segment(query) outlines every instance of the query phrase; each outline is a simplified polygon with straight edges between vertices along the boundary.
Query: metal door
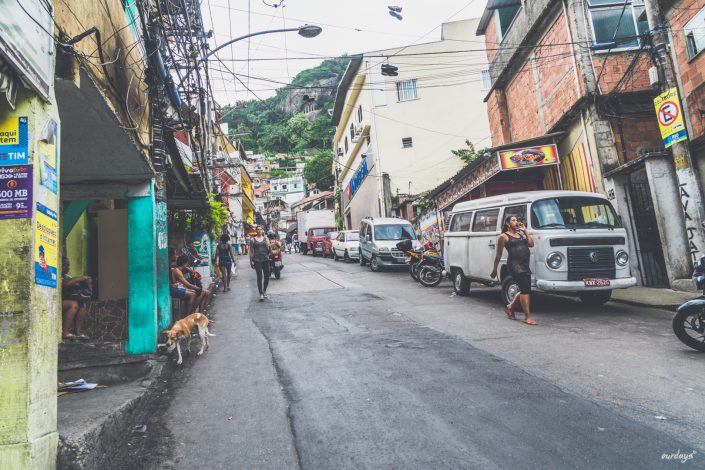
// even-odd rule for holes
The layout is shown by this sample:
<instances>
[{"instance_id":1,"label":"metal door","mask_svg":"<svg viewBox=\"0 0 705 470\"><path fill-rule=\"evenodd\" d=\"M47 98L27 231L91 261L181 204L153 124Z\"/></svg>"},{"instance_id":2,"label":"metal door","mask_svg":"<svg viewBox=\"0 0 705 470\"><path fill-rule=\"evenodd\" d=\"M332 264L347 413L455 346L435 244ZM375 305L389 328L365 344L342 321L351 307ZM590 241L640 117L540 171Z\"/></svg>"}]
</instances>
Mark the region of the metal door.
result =
<instances>
[{"instance_id":1,"label":"metal door","mask_svg":"<svg viewBox=\"0 0 705 470\"><path fill-rule=\"evenodd\" d=\"M669 287L660 237L653 205L652 195L645 168L643 166L628 175L627 182L632 218L635 226L638 245L637 252L643 285L654 287Z\"/></svg>"}]
</instances>

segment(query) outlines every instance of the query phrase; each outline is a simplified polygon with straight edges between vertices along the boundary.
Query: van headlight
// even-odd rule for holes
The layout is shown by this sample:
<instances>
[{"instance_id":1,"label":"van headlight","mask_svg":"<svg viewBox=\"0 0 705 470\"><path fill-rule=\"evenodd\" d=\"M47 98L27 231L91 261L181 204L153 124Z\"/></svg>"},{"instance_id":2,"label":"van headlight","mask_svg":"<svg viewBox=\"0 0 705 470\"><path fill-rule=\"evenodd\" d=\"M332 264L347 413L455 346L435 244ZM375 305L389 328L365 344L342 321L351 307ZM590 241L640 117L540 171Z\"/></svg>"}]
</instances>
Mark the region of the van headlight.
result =
<instances>
[{"instance_id":1,"label":"van headlight","mask_svg":"<svg viewBox=\"0 0 705 470\"><path fill-rule=\"evenodd\" d=\"M381 252L388 252L391 250L387 247L380 247L379 250Z\"/></svg>"},{"instance_id":2,"label":"van headlight","mask_svg":"<svg viewBox=\"0 0 705 470\"><path fill-rule=\"evenodd\" d=\"M616 254L615 258L616 262L616 264L623 267L626 266L629 260L629 256L627 252L623 250L619 250Z\"/></svg>"},{"instance_id":3,"label":"van headlight","mask_svg":"<svg viewBox=\"0 0 705 470\"><path fill-rule=\"evenodd\" d=\"M557 252L552 252L547 256L546 261L547 266L552 269L557 269L562 265L563 261L563 256L561 253Z\"/></svg>"}]
</instances>

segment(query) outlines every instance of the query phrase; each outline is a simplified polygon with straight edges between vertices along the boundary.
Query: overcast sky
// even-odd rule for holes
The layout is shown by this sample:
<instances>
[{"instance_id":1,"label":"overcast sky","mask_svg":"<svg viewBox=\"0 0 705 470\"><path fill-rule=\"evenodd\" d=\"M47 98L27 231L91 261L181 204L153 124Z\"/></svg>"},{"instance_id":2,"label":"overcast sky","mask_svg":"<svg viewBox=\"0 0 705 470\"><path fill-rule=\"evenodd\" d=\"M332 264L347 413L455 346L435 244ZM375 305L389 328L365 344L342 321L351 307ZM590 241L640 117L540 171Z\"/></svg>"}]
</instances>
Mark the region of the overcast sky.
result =
<instances>
[{"instance_id":1,"label":"overcast sky","mask_svg":"<svg viewBox=\"0 0 705 470\"><path fill-rule=\"evenodd\" d=\"M217 54L259 98L265 98L273 95L275 89L283 85L245 77L249 75L288 83L301 70L315 66L325 57L377 50L440 39L440 25L445 21L466 19L480 16L486 0L283 0L202 0L202 7L206 29L213 29L212 48L232 38L259 31L311 24L320 25L324 30L317 38L305 39L295 33L281 33L258 36L249 40L249 72L248 67L248 40L240 41ZM217 101L222 105L231 104L238 100L255 98L230 73L214 70L211 75L214 79L213 86ZM402 6L403 21L398 20L389 15L387 5ZM211 62L211 67L224 69L223 64ZM477 37L478 44L484 44L483 38ZM282 3L277 9L264 3L271 5Z\"/></svg>"}]
</instances>

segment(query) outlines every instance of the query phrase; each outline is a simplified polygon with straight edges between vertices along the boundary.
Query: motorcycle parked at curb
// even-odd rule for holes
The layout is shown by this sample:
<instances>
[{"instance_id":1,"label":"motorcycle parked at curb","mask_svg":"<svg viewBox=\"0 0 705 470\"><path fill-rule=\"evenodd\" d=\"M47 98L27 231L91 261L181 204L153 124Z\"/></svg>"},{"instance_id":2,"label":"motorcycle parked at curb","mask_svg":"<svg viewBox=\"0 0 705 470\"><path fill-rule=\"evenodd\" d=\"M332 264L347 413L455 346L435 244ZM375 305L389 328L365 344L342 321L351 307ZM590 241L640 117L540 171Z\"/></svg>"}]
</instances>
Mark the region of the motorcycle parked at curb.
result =
<instances>
[{"instance_id":1,"label":"motorcycle parked at curb","mask_svg":"<svg viewBox=\"0 0 705 470\"><path fill-rule=\"evenodd\" d=\"M692 279L697 289L704 291L702 296L684 303L677 308L677 312L673 319L672 326L675 334L681 342L690 347L701 352L705 352L705 255L694 264L694 270L692 275ZM702 227L705 229L705 222Z\"/></svg>"},{"instance_id":2,"label":"motorcycle parked at curb","mask_svg":"<svg viewBox=\"0 0 705 470\"><path fill-rule=\"evenodd\" d=\"M420 263L418 274L419 282L426 287L436 287L443 279L447 273L445 269L444 260L442 256L438 254L424 254Z\"/></svg>"},{"instance_id":3,"label":"motorcycle parked at curb","mask_svg":"<svg viewBox=\"0 0 705 470\"><path fill-rule=\"evenodd\" d=\"M412 240L404 240L396 245L397 249L403 252L408 256L409 272L412 278L426 287L434 287L440 283L444 274L444 265L443 258L431 242L425 242L423 250L413 250ZM421 274L423 270L423 279Z\"/></svg>"}]
</instances>

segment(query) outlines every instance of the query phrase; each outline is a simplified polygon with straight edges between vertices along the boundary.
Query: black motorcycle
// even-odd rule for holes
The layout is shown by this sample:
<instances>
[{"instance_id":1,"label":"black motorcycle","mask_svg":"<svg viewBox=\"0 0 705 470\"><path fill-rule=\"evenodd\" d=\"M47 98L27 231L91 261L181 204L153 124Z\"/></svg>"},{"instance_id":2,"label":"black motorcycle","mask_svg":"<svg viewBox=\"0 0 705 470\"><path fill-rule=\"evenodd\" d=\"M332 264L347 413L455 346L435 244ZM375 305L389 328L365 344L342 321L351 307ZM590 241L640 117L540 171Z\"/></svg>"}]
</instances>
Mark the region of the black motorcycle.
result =
<instances>
[{"instance_id":1,"label":"black motorcycle","mask_svg":"<svg viewBox=\"0 0 705 470\"><path fill-rule=\"evenodd\" d=\"M705 352L705 255L699 261L695 263L692 278L697 289L702 290L704 295L698 298L688 301L677 308L677 313L673 319L672 325L675 335L686 345L696 350Z\"/></svg>"}]
</instances>

